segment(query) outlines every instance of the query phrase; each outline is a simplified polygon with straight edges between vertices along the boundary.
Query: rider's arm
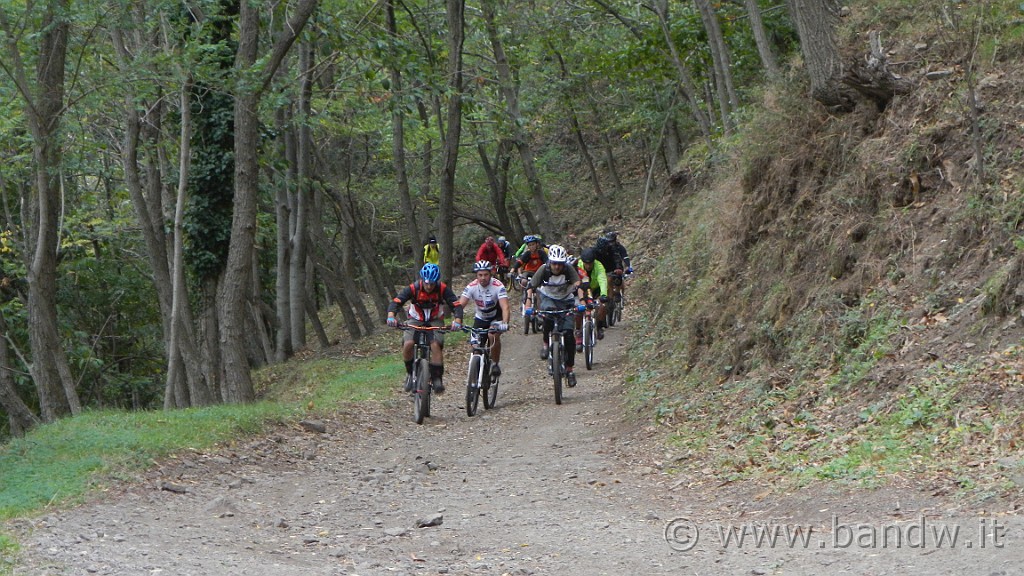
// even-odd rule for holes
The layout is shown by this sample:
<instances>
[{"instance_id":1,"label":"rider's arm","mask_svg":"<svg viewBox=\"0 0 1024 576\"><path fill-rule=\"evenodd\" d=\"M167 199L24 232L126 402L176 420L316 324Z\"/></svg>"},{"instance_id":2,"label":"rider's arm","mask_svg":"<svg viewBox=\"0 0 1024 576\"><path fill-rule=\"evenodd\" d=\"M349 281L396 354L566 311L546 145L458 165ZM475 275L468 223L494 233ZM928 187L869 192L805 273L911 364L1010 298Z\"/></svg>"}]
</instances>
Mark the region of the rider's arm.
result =
<instances>
[{"instance_id":1,"label":"rider's arm","mask_svg":"<svg viewBox=\"0 0 1024 576\"><path fill-rule=\"evenodd\" d=\"M508 303L508 297L498 299L501 315L502 321L506 323L510 322L510 307Z\"/></svg>"},{"instance_id":2,"label":"rider's arm","mask_svg":"<svg viewBox=\"0 0 1024 576\"><path fill-rule=\"evenodd\" d=\"M461 323L463 319L463 305L460 298L457 298L450 287L446 286L445 291L442 297L445 302L447 302L451 309L453 317Z\"/></svg>"},{"instance_id":3,"label":"rider's arm","mask_svg":"<svg viewBox=\"0 0 1024 576\"><path fill-rule=\"evenodd\" d=\"M600 261L595 260L593 271L591 275L593 283L595 279L601 295L606 297L608 294L608 281L606 269Z\"/></svg>"}]
</instances>

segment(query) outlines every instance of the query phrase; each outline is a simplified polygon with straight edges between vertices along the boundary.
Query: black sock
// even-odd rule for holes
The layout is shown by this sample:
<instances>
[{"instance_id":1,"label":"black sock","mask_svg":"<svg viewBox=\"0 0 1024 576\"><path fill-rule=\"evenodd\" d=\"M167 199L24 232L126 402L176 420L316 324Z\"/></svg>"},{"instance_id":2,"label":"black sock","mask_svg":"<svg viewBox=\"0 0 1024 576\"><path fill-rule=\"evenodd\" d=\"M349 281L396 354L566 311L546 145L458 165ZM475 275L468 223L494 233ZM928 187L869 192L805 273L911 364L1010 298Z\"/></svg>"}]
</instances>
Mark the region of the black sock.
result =
<instances>
[{"instance_id":1,"label":"black sock","mask_svg":"<svg viewBox=\"0 0 1024 576\"><path fill-rule=\"evenodd\" d=\"M414 361L412 360L406 360L405 363L406 370L408 375L411 375L412 373Z\"/></svg>"}]
</instances>

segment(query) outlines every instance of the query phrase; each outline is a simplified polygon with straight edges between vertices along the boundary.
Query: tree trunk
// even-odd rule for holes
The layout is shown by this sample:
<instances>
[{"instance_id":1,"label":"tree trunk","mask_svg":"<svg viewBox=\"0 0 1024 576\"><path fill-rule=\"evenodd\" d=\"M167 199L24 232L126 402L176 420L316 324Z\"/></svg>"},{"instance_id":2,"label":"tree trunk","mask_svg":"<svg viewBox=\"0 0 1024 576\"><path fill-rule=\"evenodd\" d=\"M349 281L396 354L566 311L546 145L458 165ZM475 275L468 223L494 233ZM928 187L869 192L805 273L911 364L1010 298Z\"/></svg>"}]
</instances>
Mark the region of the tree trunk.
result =
<instances>
[{"instance_id":1,"label":"tree trunk","mask_svg":"<svg viewBox=\"0 0 1024 576\"><path fill-rule=\"evenodd\" d=\"M404 133L405 109L400 99L405 97L402 90L402 76L397 64L397 40L398 36L394 0L386 0L387 20L387 28L389 40L389 47L392 53L392 62L389 68L391 87L391 108L393 168L395 172L395 183L403 213L410 216L404 219L411 246L414 252L424 238L425 232L418 229L418 218L412 216L419 213L413 201L407 174Z\"/></svg>"},{"instance_id":2,"label":"tree trunk","mask_svg":"<svg viewBox=\"0 0 1024 576\"><path fill-rule=\"evenodd\" d=\"M449 94L443 152L441 186L439 208L440 260L443 279L451 279L453 270L453 217L456 171L461 134L463 77L464 13L464 0L446 0L446 11L448 27L448 55L447 72L449 79Z\"/></svg>"},{"instance_id":3,"label":"tree trunk","mask_svg":"<svg viewBox=\"0 0 1024 576\"><path fill-rule=\"evenodd\" d=\"M45 5L40 31L36 36L39 52L34 86L28 80L17 42L8 42L7 66L25 102L25 112L32 138L35 173L35 187L27 203L29 218L24 223L28 233L26 247L28 287L28 329L33 358L30 370L39 398L41 415L44 422L52 422L69 413L79 414L81 407L58 331L56 293L59 234L58 227L62 210L61 179L62 152L60 138L65 86L64 76L69 32L69 0L51 0ZM10 40L17 37L6 17L6 12L0 9L0 22Z\"/></svg>"},{"instance_id":4,"label":"tree trunk","mask_svg":"<svg viewBox=\"0 0 1024 576\"><path fill-rule=\"evenodd\" d=\"M181 380L179 371L182 367L179 342L182 336L179 332L182 302L186 295L184 267L184 231L183 224L191 154L190 141L192 128L191 123L191 84L187 80L181 90L181 128L178 188L174 217L173 260L171 271L173 281L170 320L170 334L168 348L168 367L166 381L166 390L180 388ZM176 396L178 400L177 406L189 406L191 399L182 398L183 394L179 392ZM168 401L171 394L165 394L165 408L168 407Z\"/></svg>"},{"instance_id":5,"label":"tree trunk","mask_svg":"<svg viewBox=\"0 0 1024 576\"><path fill-rule=\"evenodd\" d=\"M752 31L758 50L760 58L769 78L773 79L777 79L781 76L777 61L771 47L764 25L760 9L757 0L744 0Z\"/></svg>"},{"instance_id":6,"label":"tree trunk","mask_svg":"<svg viewBox=\"0 0 1024 576\"><path fill-rule=\"evenodd\" d=\"M654 5L659 24L669 52L670 59L677 73L678 89L686 101L696 123L709 148L713 148L713 141L711 137L711 122L708 116L703 111L697 98L697 91L689 69L679 54L671 33L668 23L668 0L655 0Z\"/></svg>"},{"instance_id":7,"label":"tree trunk","mask_svg":"<svg viewBox=\"0 0 1024 576\"><path fill-rule=\"evenodd\" d=\"M593 157L588 146L579 122L577 112L572 103L573 99L572 94L567 94L566 101L569 122L576 139L582 157L586 166L594 187L595 197L599 205L606 209L609 205L603 191ZM552 50L558 60L563 83L569 84L570 74L561 53L556 50Z\"/></svg>"},{"instance_id":8,"label":"tree trunk","mask_svg":"<svg viewBox=\"0 0 1024 576\"><path fill-rule=\"evenodd\" d=\"M491 163L487 155L487 150L483 143L478 143L478 154L489 185L491 202L494 206L500 230L507 235L515 234L508 212L506 203L507 195L507 180L498 176L495 165ZM508 140L502 139L498 143L496 154L496 165L500 166L507 163L509 144Z\"/></svg>"},{"instance_id":9,"label":"tree trunk","mask_svg":"<svg viewBox=\"0 0 1024 576\"><path fill-rule=\"evenodd\" d=\"M13 378L8 345L9 328L5 319L0 312L0 406L7 415L12 435L21 437L25 431L39 424L40 420L18 395Z\"/></svg>"},{"instance_id":10,"label":"tree trunk","mask_svg":"<svg viewBox=\"0 0 1024 576\"><path fill-rule=\"evenodd\" d=\"M227 261L218 294L221 350L224 373L223 392L225 401L231 403L250 403L255 397L246 350L247 303L252 281L251 270L257 216L259 121L258 108L261 98L285 55L305 25L316 5L316 0L302 0L295 8L295 12L276 40L268 57L260 59L257 72L259 19L256 6L249 2L240 2L238 43L235 66L241 78L258 72L256 77L237 84L235 92L235 170L235 183L231 232Z\"/></svg>"},{"instance_id":11,"label":"tree trunk","mask_svg":"<svg viewBox=\"0 0 1024 576\"><path fill-rule=\"evenodd\" d=\"M497 30L494 11L493 0L486 0L480 5L494 56L501 94L504 101L515 144L518 150L523 170L529 186L531 198L539 214L540 234L552 238L556 231L555 224L544 195L542 185L535 166L533 149L528 135L522 127L523 123L518 96L518 88Z\"/></svg>"},{"instance_id":12,"label":"tree trunk","mask_svg":"<svg viewBox=\"0 0 1024 576\"><path fill-rule=\"evenodd\" d=\"M137 216L145 243L154 285L160 307L168 359L172 358L170 351L172 324L172 285L168 245L174 245L164 227L163 177L162 161L154 156L153 150L160 149L161 124L165 109L159 102L153 105L143 100L130 89L125 96L125 136L122 151L122 162L126 186ZM203 360L196 344L196 336L193 327L193 315L186 288L181 297L177 328L179 355L176 363L185 370L178 370L174 385L174 395L165 396L165 405L180 406L180 399L187 396L190 406L205 406L214 402L214 393L204 375ZM132 56L147 49L147 41L136 37L131 50L126 44L125 31L114 27L110 32L118 59L119 70L126 71L136 65ZM148 143L145 185L140 169L139 149L142 142ZM144 125L139 110L147 110L147 120Z\"/></svg>"},{"instance_id":13,"label":"tree trunk","mask_svg":"<svg viewBox=\"0 0 1024 576\"><path fill-rule=\"evenodd\" d=\"M786 0L800 40L801 50L810 80L812 98L826 106L841 111L851 111L857 102L841 84L843 68L835 36L835 30L839 16L839 0Z\"/></svg>"},{"instance_id":14,"label":"tree trunk","mask_svg":"<svg viewBox=\"0 0 1024 576\"><path fill-rule=\"evenodd\" d=\"M709 40L708 44L711 52L714 65L714 74L723 126L726 134L731 134L733 130L733 122L731 116L738 103L731 74L729 53L716 15L709 0L694 0L700 14Z\"/></svg>"},{"instance_id":15,"label":"tree trunk","mask_svg":"<svg viewBox=\"0 0 1024 576\"><path fill-rule=\"evenodd\" d=\"M293 168L297 163L296 159L294 131L288 128L290 120L286 107L282 107L277 110L276 118L281 137L283 154L288 167L284 183L278 186L275 195L275 215L277 230L276 276L275 280L277 329L276 338L276 361L283 362L293 355L291 332L290 276L291 247L290 243L292 214L290 186L294 185Z\"/></svg>"},{"instance_id":16,"label":"tree trunk","mask_svg":"<svg viewBox=\"0 0 1024 576\"><path fill-rule=\"evenodd\" d=\"M290 263L290 277L289 281L290 293L291 346L294 352L306 347L305 312L306 290L307 234L311 197L309 168L313 147L309 124L311 113L312 85L312 46L305 41L299 45L300 79L299 114L300 120L297 132L297 182L294 221L295 225L291 232L292 257Z\"/></svg>"}]
</instances>

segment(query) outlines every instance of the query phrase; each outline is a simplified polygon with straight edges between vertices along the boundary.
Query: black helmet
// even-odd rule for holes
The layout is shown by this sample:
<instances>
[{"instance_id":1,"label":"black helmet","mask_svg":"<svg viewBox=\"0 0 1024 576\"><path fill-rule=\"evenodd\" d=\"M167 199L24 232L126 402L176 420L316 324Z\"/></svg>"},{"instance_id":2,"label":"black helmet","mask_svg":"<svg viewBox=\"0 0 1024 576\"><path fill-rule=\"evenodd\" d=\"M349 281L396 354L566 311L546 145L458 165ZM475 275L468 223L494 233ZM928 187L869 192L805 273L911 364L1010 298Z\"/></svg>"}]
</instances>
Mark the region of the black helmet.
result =
<instances>
[{"instance_id":1,"label":"black helmet","mask_svg":"<svg viewBox=\"0 0 1024 576\"><path fill-rule=\"evenodd\" d=\"M596 257L595 252L593 248L587 248L582 251L581 260L585 263L589 264L594 262Z\"/></svg>"}]
</instances>

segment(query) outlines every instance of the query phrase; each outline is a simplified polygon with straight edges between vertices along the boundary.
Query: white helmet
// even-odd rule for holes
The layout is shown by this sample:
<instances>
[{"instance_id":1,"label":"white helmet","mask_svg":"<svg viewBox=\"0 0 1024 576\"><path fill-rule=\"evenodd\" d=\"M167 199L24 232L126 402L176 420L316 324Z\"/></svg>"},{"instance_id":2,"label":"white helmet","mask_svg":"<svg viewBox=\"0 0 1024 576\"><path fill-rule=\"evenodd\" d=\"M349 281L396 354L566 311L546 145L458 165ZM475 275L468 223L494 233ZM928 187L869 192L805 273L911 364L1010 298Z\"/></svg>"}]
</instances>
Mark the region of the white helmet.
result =
<instances>
[{"instance_id":1,"label":"white helmet","mask_svg":"<svg viewBox=\"0 0 1024 576\"><path fill-rule=\"evenodd\" d=\"M568 259L568 255L565 248L559 245L551 245L548 249L548 261L552 263L566 263Z\"/></svg>"}]
</instances>

